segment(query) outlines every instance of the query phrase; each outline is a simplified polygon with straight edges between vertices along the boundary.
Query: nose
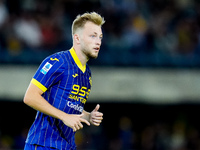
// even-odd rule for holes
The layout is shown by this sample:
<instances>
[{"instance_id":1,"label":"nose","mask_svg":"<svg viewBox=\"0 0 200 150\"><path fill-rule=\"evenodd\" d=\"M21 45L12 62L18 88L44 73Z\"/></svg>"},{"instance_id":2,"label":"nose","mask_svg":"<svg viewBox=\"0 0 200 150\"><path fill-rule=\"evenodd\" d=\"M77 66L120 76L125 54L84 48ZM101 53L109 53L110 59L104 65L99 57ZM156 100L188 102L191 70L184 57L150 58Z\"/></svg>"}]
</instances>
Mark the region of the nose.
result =
<instances>
[{"instance_id":1,"label":"nose","mask_svg":"<svg viewBox=\"0 0 200 150\"><path fill-rule=\"evenodd\" d=\"M97 45L101 45L102 39L101 38L97 38L96 43Z\"/></svg>"}]
</instances>

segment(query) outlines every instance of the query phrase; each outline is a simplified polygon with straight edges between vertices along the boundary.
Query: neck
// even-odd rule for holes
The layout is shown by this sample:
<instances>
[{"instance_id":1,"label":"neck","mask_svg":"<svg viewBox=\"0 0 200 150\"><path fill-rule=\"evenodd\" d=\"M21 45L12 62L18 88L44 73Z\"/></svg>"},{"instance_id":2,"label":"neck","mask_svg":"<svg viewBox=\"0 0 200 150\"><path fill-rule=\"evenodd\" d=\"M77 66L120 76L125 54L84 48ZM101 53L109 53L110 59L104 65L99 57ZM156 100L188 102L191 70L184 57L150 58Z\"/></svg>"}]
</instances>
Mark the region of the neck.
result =
<instances>
[{"instance_id":1,"label":"neck","mask_svg":"<svg viewBox=\"0 0 200 150\"><path fill-rule=\"evenodd\" d=\"M73 45L74 51L75 49L76 54L80 61L82 65L82 66L86 65L87 61L89 60L87 56L82 52L79 46L77 46Z\"/></svg>"}]
</instances>

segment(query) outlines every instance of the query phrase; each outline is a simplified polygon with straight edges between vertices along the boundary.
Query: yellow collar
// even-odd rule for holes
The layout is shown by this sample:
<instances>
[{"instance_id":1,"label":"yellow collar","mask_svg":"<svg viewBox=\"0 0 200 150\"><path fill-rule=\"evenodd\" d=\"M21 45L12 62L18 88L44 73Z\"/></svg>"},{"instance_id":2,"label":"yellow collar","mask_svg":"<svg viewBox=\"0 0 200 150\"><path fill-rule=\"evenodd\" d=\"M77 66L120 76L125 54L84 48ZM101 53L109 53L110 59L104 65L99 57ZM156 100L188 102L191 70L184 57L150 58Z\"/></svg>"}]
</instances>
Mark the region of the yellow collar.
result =
<instances>
[{"instance_id":1,"label":"yellow collar","mask_svg":"<svg viewBox=\"0 0 200 150\"><path fill-rule=\"evenodd\" d=\"M78 57L73 47L69 50L75 62L82 72L84 73L86 69L86 65L83 66Z\"/></svg>"}]
</instances>

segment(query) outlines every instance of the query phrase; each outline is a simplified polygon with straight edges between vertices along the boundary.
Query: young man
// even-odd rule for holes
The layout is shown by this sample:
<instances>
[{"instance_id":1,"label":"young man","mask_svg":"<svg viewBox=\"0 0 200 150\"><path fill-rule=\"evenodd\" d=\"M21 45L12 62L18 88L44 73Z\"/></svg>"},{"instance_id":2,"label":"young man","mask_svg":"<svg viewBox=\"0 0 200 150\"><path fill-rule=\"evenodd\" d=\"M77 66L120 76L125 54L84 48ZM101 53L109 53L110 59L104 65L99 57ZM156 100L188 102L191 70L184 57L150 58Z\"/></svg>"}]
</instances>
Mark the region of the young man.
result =
<instances>
[{"instance_id":1,"label":"young man","mask_svg":"<svg viewBox=\"0 0 200 150\"><path fill-rule=\"evenodd\" d=\"M93 12L91 13L86 13L77 16L72 25L73 46L70 50L59 52L48 57L43 61L33 77L24 97L24 103L37 110L37 114L35 120L30 129L27 138L25 146L25 150L48 149L75 150L76 148L74 136L76 131L83 128L83 123L88 125L92 124L96 126L99 126L103 118L103 114L98 111L100 106L99 103L91 113L85 111L84 106L90 92L92 82L91 77L91 72L86 62L91 58L97 58L103 37L101 28L105 21L99 14Z\"/></svg>"}]
</instances>

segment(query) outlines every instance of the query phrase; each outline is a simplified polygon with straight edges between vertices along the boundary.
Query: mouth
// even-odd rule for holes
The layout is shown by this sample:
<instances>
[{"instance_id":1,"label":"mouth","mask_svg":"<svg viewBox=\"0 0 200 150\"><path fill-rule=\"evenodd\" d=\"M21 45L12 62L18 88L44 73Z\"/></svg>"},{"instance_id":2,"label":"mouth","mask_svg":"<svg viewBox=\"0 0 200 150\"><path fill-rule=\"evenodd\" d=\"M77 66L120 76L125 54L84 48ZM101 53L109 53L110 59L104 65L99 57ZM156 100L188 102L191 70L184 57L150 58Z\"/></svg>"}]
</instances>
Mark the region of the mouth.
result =
<instances>
[{"instance_id":1,"label":"mouth","mask_svg":"<svg viewBox=\"0 0 200 150\"><path fill-rule=\"evenodd\" d=\"M96 51L99 51L100 49L101 48L97 47L93 49Z\"/></svg>"}]
</instances>

